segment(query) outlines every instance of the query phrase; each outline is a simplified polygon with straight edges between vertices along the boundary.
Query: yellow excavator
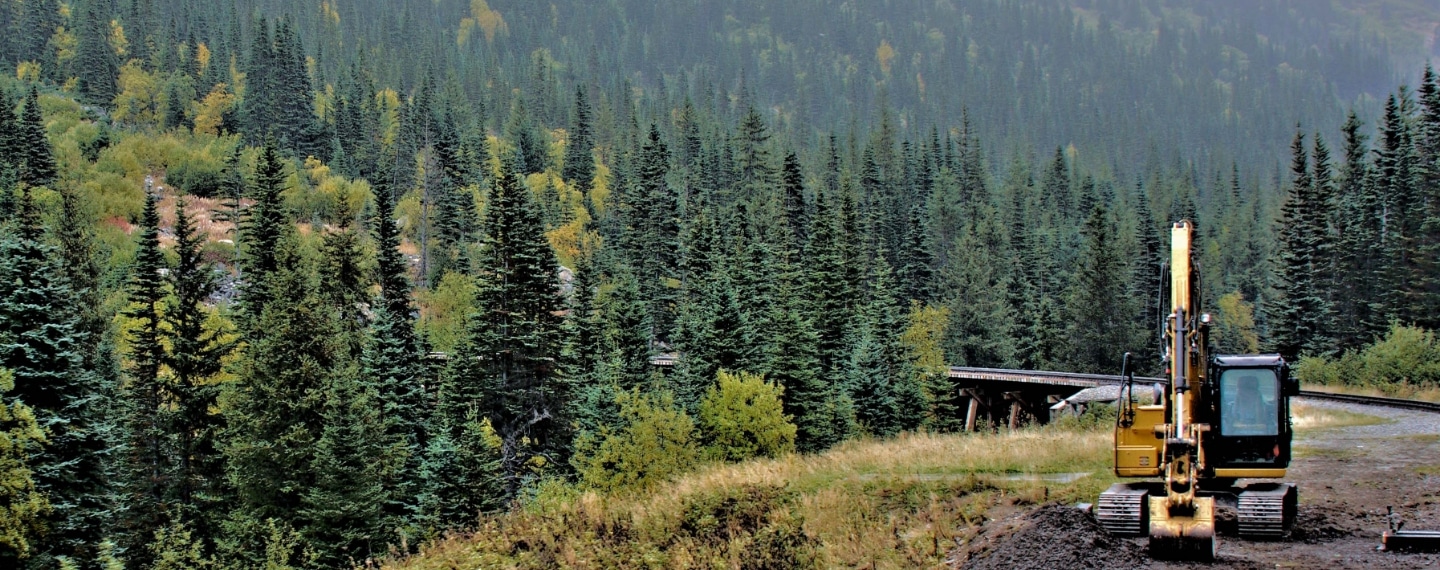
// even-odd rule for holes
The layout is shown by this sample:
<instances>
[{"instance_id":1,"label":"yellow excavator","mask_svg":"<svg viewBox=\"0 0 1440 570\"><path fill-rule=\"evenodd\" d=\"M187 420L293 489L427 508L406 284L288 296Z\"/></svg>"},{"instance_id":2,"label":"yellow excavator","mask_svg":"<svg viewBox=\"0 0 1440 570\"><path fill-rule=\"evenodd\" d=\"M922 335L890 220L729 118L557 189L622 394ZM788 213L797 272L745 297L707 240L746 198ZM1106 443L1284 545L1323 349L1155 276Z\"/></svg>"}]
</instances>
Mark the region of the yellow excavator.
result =
<instances>
[{"instance_id":1,"label":"yellow excavator","mask_svg":"<svg viewBox=\"0 0 1440 570\"><path fill-rule=\"evenodd\" d=\"M1094 509L1097 521L1115 535L1145 536L1148 532L1150 553L1155 558L1210 561L1215 558L1217 522L1218 508L1233 509L1234 515L1219 518L1235 522L1234 532L1243 538L1276 538L1287 534L1296 517L1297 486L1273 480L1284 478L1291 455L1290 397L1299 395L1298 381L1290 376L1288 364L1278 355L1211 355L1208 346L1209 315L1201 312L1199 278L1192 251L1193 223L1184 220L1172 226L1168 286L1171 309L1163 324L1163 359L1170 386L1137 387L1128 353L1124 360L1114 446L1116 476L1124 478L1145 478L1151 481L1115 484L1100 495ZM1242 478L1250 484L1236 486Z\"/></svg>"}]
</instances>

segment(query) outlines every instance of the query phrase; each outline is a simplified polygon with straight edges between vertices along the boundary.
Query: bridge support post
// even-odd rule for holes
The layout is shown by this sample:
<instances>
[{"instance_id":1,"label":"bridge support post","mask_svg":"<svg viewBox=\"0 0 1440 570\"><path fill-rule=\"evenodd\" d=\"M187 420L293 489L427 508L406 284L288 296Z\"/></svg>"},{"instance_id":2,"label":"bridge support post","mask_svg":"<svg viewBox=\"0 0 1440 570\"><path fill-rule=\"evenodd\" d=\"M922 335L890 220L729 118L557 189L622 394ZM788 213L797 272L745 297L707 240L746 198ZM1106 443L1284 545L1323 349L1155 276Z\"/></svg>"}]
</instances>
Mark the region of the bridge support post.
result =
<instances>
[{"instance_id":1,"label":"bridge support post","mask_svg":"<svg viewBox=\"0 0 1440 570\"><path fill-rule=\"evenodd\" d=\"M979 409L979 403L978 395L972 390L966 390L969 396L967 414L965 424L965 431L974 433Z\"/></svg>"}]
</instances>

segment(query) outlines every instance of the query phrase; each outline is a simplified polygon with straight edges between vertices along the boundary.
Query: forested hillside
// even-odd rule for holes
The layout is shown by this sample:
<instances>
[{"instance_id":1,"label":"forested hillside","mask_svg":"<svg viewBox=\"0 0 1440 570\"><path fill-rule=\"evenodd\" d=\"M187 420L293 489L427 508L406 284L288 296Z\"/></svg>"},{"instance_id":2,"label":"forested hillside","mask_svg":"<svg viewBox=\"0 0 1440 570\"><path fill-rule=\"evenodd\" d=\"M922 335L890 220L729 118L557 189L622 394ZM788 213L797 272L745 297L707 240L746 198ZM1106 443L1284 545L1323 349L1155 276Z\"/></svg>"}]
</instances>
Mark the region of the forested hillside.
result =
<instances>
[{"instance_id":1,"label":"forested hillside","mask_svg":"<svg viewBox=\"0 0 1440 570\"><path fill-rule=\"evenodd\" d=\"M754 2L744 1L630 2L244 2L0 0L0 98L0 562L26 568L346 567L411 552L424 542L566 489L641 491L701 463L820 451L851 438L958 429L963 418L946 364L1114 372L1126 350L1155 368L1160 268L1170 221L1198 221L1205 292L1221 351L1278 350L1293 358L1335 356L1373 341L1396 324L1435 328L1440 295L1433 258L1440 245L1440 90L1435 76L1392 64L1417 52L1401 34L1347 10L1296 2Z\"/></svg>"}]
</instances>

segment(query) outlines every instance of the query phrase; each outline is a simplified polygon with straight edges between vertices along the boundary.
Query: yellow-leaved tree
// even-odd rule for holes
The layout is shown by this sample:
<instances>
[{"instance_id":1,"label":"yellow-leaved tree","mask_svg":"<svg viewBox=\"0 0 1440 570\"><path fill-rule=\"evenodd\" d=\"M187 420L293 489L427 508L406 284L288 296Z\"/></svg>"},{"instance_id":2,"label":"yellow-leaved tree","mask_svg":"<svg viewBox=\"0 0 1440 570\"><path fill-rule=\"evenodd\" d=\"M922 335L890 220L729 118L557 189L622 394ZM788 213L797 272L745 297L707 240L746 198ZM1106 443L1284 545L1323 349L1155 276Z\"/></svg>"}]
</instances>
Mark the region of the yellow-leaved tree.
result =
<instances>
[{"instance_id":1,"label":"yellow-leaved tree","mask_svg":"<svg viewBox=\"0 0 1440 570\"><path fill-rule=\"evenodd\" d=\"M646 488L665 481L693 467L699 461L700 453L693 436L694 422L674 401L669 393L643 394L637 389L631 392L619 394L616 399L620 409L621 426L614 430L603 428L599 434L583 435L576 444L577 451L572 460L585 486L607 492Z\"/></svg>"},{"instance_id":2,"label":"yellow-leaved tree","mask_svg":"<svg viewBox=\"0 0 1440 570\"><path fill-rule=\"evenodd\" d=\"M159 125L163 99L163 86L156 74L146 71L138 60L131 60L121 68L118 81L119 92L114 101L115 108L112 116L116 122L139 126L150 127Z\"/></svg>"},{"instance_id":3,"label":"yellow-leaved tree","mask_svg":"<svg viewBox=\"0 0 1440 570\"><path fill-rule=\"evenodd\" d=\"M1239 290L1220 297L1217 303L1217 314L1212 336L1218 351L1223 354L1253 354L1259 351L1259 338L1256 328L1253 305L1245 301Z\"/></svg>"},{"instance_id":4,"label":"yellow-leaved tree","mask_svg":"<svg viewBox=\"0 0 1440 570\"><path fill-rule=\"evenodd\" d=\"M215 85L210 92L200 101L195 104L193 124L193 129L196 134L203 134L218 135L224 120L224 116L234 108L237 99L229 90L228 85L222 82Z\"/></svg>"},{"instance_id":5,"label":"yellow-leaved tree","mask_svg":"<svg viewBox=\"0 0 1440 570\"><path fill-rule=\"evenodd\" d=\"M31 410L19 401L2 396L14 388L13 375L7 370L0 370L0 554L6 553L17 558L27 558L30 553L30 540L42 530L42 517L51 510L48 501L35 487L32 471L27 459L44 445L45 438Z\"/></svg>"},{"instance_id":6,"label":"yellow-leaved tree","mask_svg":"<svg viewBox=\"0 0 1440 570\"><path fill-rule=\"evenodd\" d=\"M774 457L794 451L797 427L783 411L783 387L765 380L763 376L742 371L737 373L722 370L717 373L717 382L711 386L699 404L698 411L701 438L705 445L704 452L707 457L728 461L739 461L759 456Z\"/></svg>"}]
</instances>

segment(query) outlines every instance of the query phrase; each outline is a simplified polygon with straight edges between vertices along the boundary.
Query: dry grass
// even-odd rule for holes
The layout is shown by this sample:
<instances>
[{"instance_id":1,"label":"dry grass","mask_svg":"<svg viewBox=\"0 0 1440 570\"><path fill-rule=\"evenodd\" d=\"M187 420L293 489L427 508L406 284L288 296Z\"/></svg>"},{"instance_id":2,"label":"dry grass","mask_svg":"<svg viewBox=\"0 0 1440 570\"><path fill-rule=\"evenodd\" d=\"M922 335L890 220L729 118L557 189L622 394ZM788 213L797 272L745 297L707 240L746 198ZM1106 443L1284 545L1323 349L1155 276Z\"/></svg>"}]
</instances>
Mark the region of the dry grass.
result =
<instances>
[{"instance_id":1,"label":"dry grass","mask_svg":"<svg viewBox=\"0 0 1440 570\"><path fill-rule=\"evenodd\" d=\"M1291 408L1292 424L1297 431L1307 431L1331 428L1373 425L1388 422L1385 418L1336 408L1320 406L1313 406L1300 403L1294 403Z\"/></svg>"},{"instance_id":2,"label":"dry grass","mask_svg":"<svg viewBox=\"0 0 1440 570\"><path fill-rule=\"evenodd\" d=\"M477 533L437 541L424 548L422 554L386 566L406 569L573 567L737 568L782 566L900 568L943 566L945 556L995 510L1047 500L1092 500L1110 481L1111 436L1108 430L1078 432L1046 428L989 435L911 434L892 440L850 442L822 455L792 455L777 459L709 466L645 493L607 496L550 490L525 510L488 519ZM1091 473L1072 482L1050 482L1017 474Z\"/></svg>"}]
</instances>

